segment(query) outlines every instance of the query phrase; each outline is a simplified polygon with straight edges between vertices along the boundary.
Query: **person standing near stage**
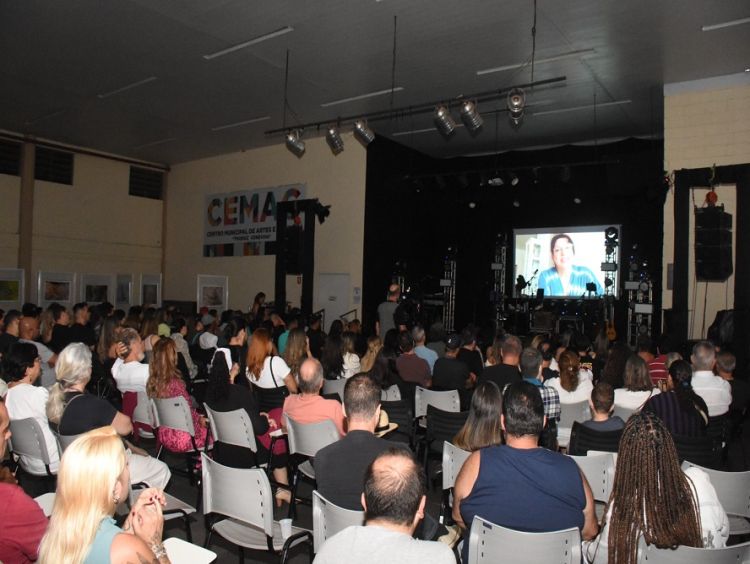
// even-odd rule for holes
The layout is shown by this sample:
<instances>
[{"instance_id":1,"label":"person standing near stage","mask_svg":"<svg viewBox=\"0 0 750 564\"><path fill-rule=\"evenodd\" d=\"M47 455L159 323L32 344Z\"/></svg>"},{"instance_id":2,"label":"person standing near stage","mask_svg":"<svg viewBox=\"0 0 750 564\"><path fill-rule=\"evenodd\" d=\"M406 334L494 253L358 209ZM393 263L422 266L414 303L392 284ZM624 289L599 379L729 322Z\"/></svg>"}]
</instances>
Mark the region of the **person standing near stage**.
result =
<instances>
[{"instance_id":1,"label":"person standing near stage","mask_svg":"<svg viewBox=\"0 0 750 564\"><path fill-rule=\"evenodd\" d=\"M573 264L575 257L575 248L571 237L566 234L558 234L551 238L550 248L553 266L540 274L538 282L538 289L544 290L544 296L582 296L587 293L586 283L594 283L596 287L596 295L602 295L604 291L602 285L589 268L584 266L577 266Z\"/></svg>"},{"instance_id":2,"label":"person standing near stage","mask_svg":"<svg viewBox=\"0 0 750 564\"><path fill-rule=\"evenodd\" d=\"M398 302L400 295L400 288L398 284L390 284L386 301L380 304L377 309L377 319L375 327L375 333L383 340L388 330L395 328L394 315L398 306Z\"/></svg>"}]
</instances>

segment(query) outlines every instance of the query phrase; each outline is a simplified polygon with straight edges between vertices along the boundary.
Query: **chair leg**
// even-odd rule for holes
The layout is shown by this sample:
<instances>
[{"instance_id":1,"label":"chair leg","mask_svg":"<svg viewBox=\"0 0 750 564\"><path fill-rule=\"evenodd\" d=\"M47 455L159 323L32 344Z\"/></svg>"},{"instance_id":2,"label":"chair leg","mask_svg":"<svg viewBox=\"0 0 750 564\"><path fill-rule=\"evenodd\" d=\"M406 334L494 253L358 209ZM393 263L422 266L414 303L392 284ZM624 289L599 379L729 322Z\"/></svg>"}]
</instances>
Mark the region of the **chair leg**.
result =
<instances>
[{"instance_id":1,"label":"chair leg","mask_svg":"<svg viewBox=\"0 0 750 564\"><path fill-rule=\"evenodd\" d=\"M185 528L186 536L186 540L191 543L192 543L192 533L191 528L190 519L188 515L186 515L183 517Z\"/></svg>"},{"instance_id":2,"label":"chair leg","mask_svg":"<svg viewBox=\"0 0 750 564\"><path fill-rule=\"evenodd\" d=\"M288 518L294 519L296 516L296 500L297 488L299 481L299 472L295 466L292 474L291 487L291 497L290 501L288 514Z\"/></svg>"},{"instance_id":3,"label":"chair leg","mask_svg":"<svg viewBox=\"0 0 750 564\"><path fill-rule=\"evenodd\" d=\"M239 549L239 562L240 564L244 564L244 551L243 547L240 546Z\"/></svg>"}]
</instances>

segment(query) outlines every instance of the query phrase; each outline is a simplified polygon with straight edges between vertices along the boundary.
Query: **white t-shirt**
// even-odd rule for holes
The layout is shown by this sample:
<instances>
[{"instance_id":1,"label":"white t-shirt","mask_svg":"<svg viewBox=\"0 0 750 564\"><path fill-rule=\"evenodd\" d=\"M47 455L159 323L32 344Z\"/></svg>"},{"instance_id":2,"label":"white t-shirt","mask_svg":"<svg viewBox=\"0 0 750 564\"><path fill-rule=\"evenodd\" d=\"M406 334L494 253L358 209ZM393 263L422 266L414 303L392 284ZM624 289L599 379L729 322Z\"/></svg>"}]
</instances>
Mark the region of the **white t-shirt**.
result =
<instances>
[{"instance_id":1,"label":"white t-shirt","mask_svg":"<svg viewBox=\"0 0 750 564\"><path fill-rule=\"evenodd\" d=\"M16 420L30 418L36 419L41 427L48 453L51 461L50 469L54 474L59 470L59 455L56 440L50 429L46 413L46 406L48 398L48 389L27 384L19 384L9 389L5 399L6 406L11 420ZM46 470L41 460L27 457L21 457L21 465L32 474L45 474Z\"/></svg>"},{"instance_id":2,"label":"white t-shirt","mask_svg":"<svg viewBox=\"0 0 750 564\"><path fill-rule=\"evenodd\" d=\"M657 387L650 391L630 391L624 388L618 388L614 390L614 405L625 409L636 410L640 408L649 398L660 393L660 391Z\"/></svg>"},{"instance_id":3,"label":"white t-shirt","mask_svg":"<svg viewBox=\"0 0 750 564\"><path fill-rule=\"evenodd\" d=\"M593 385L591 381L584 376L586 371L581 371L579 374L579 382L577 387L574 391L570 392L566 390L562 387L560 378L553 378L545 382L543 385L556 389L559 395L560 403L568 404L575 403L590 399L591 393L593 389Z\"/></svg>"},{"instance_id":4,"label":"white t-shirt","mask_svg":"<svg viewBox=\"0 0 750 564\"><path fill-rule=\"evenodd\" d=\"M279 387L283 387L286 385L284 380L290 372L290 369L282 357L278 356L266 357L264 361L262 370L259 379L256 379L254 374L248 374L249 381L260 388L269 389ZM271 362L273 370L271 372Z\"/></svg>"},{"instance_id":5,"label":"white t-shirt","mask_svg":"<svg viewBox=\"0 0 750 564\"><path fill-rule=\"evenodd\" d=\"M725 547L729 534L729 521L707 473L699 468L692 467L683 471L693 486L695 497L698 507L704 548L720 548ZM598 537L590 542L583 545L584 555L588 562L596 564L606 564L608 560L608 523L605 523ZM607 522L611 519L612 508L607 515Z\"/></svg>"},{"instance_id":6,"label":"white t-shirt","mask_svg":"<svg viewBox=\"0 0 750 564\"><path fill-rule=\"evenodd\" d=\"M134 361L124 363L119 357L113 365L111 371L112 375L116 382L118 390L122 393L129 392L146 392L146 386L149 376L149 365Z\"/></svg>"},{"instance_id":7,"label":"white t-shirt","mask_svg":"<svg viewBox=\"0 0 750 564\"><path fill-rule=\"evenodd\" d=\"M343 365L342 376L345 378L349 378L355 375L360 372L360 358L356 354L352 353L343 353Z\"/></svg>"}]
</instances>

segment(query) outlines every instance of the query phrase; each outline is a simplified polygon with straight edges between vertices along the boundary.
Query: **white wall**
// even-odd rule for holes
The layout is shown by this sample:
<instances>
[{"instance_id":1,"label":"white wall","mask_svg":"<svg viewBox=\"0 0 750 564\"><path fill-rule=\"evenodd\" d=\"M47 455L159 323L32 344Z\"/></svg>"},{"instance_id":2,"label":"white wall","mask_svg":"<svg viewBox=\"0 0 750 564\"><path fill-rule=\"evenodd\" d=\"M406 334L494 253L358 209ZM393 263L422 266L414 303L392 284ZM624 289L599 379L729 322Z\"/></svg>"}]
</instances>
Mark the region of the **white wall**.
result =
<instances>
[{"instance_id":1,"label":"white wall","mask_svg":"<svg viewBox=\"0 0 750 564\"><path fill-rule=\"evenodd\" d=\"M665 85L664 110L665 114L664 133L665 169L670 172L677 170L750 163L750 73ZM706 303L705 312L705 329L711 324L717 311L734 307L734 275L725 282L696 282L694 267L694 215L691 210L689 230L690 236L688 306L690 310L689 338L701 338L704 324L704 298ZM672 291L667 289L667 265L674 262L674 194L671 190L664 205L664 234L663 251L664 261L662 303L664 308L672 308ZM733 243L733 263L736 264L736 186L716 187L720 205L724 204L726 211L734 216ZM696 205L701 206L708 187L697 187L693 192Z\"/></svg>"},{"instance_id":2,"label":"white wall","mask_svg":"<svg viewBox=\"0 0 750 564\"><path fill-rule=\"evenodd\" d=\"M324 224L316 226L315 263L315 277L322 273L349 273L351 281L348 302L353 310L352 288L362 286L362 261L364 234L366 151L351 135L344 135L345 150L337 156L333 155L323 138L306 139L306 154L300 159L291 154L283 144L198 160L174 166L170 172L167 202L167 235L165 245L166 260L164 286L164 298L180 300L196 300L196 279L198 274L225 275L229 277L229 307L246 310L257 292L264 291L269 301L273 299L275 256L227 257L204 258L202 253L204 200L206 194L256 189L303 182L307 187L307 197L320 199L321 203L331 206L331 213Z\"/></svg>"}]
</instances>

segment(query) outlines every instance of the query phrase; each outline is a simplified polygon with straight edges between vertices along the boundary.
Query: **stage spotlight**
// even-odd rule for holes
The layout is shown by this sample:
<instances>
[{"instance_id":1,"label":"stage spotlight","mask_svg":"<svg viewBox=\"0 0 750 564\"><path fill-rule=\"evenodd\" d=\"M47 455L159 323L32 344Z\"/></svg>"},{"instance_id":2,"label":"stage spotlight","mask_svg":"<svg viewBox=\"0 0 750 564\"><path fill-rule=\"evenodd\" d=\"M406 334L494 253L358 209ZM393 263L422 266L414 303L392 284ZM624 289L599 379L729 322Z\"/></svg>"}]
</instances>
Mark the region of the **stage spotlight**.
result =
<instances>
[{"instance_id":1,"label":"stage spotlight","mask_svg":"<svg viewBox=\"0 0 750 564\"><path fill-rule=\"evenodd\" d=\"M512 186L517 186L519 182L519 178L515 173L511 173L510 175L511 183Z\"/></svg>"},{"instance_id":2,"label":"stage spotlight","mask_svg":"<svg viewBox=\"0 0 750 564\"><path fill-rule=\"evenodd\" d=\"M339 131L336 126L329 126L326 133L326 140L333 154L337 155L344 150L344 143Z\"/></svg>"},{"instance_id":3,"label":"stage spotlight","mask_svg":"<svg viewBox=\"0 0 750 564\"><path fill-rule=\"evenodd\" d=\"M357 120L354 124L354 134L358 139L365 147L371 143L375 139L375 135L373 131L369 128L366 122L362 120Z\"/></svg>"},{"instance_id":4,"label":"stage spotlight","mask_svg":"<svg viewBox=\"0 0 750 564\"><path fill-rule=\"evenodd\" d=\"M285 143L289 151L296 155L300 159L304 153L306 148L304 142L301 138L301 132L298 130L293 130L286 133Z\"/></svg>"},{"instance_id":5,"label":"stage spotlight","mask_svg":"<svg viewBox=\"0 0 750 564\"><path fill-rule=\"evenodd\" d=\"M618 231L616 227L610 225L605 231L605 236L606 240L612 242L616 247L618 243Z\"/></svg>"},{"instance_id":6,"label":"stage spotlight","mask_svg":"<svg viewBox=\"0 0 750 564\"><path fill-rule=\"evenodd\" d=\"M455 121L453 120L447 107L443 106L440 106L436 108L434 115L434 120L438 129L444 136L449 137L455 131L456 125Z\"/></svg>"},{"instance_id":7,"label":"stage spotlight","mask_svg":"<svg viewBox=\"0 0 750 564\"><path fill-rule=\"evenodd\" d=\"M517 208L521 207L519 206L521 205L519 200L517 199L516 198L513 202L513 206Z\"/></svg>"},{"instance_id":8,"label":"stage spotlight","mask_svg":"<svg viewBox=\"0 0 750 564\"><path fill-rule=\"evenodd\" d=\"M475 209L476 207L476 203L473 201L472 201L468 203L468 207L471 209Z\"/></svg>"},{"instance_id":9,"label":"stage spotlight","mask_svg":"<svg viewBox=\"0 0 750 564\"><path fill-rule=\"evenodd\" d=\"M488 180L487 184L491 186L499 187L504 185L504 181L502 177L498 174L496 174Z\"/></svg>"},{"instance_id":10,"label":"stage spotlight","mask_svg":"<svg viewBox=\"0 0 750 564\"><path fill-rule=\"evenodd\" d=\"M573 200L574 204L579 205L582 203L582 199L577 195L576 194L573 198Z\"/></svg>"},{"instance_id":11,"label":"stage spotlight","mask_svg":"<svg viewBox=\"0 0 750 564\"><path fill-rule=\"evenodd\" d=\"M518 126L521 124L524 114L526 100L525 99L525 92L520 88L514 88L508 93L507 100L507 106L509 113L509 117L513 125Z\"/></svg>"},{"instance_id":12,"label":"stage spotlight","mask_svg":"<svg viewBox=\"0 0 750 564\"><path fill-rule=\"evenodd\" d=\"M473 102L468 100L463 102L460 113L462 119L467 129L472 133L476 133L483 125L483 119L476 109L476 104Z\"/></svg>"},{"instance_id":13,"label":"stage spotlight","mask_svg":"<svg viewBox=\"0 0 750 564\"><path fill-rule=\"evenodd\" d=\"M607 278L604 279L604 284L605 288L607 288L611 287L614 283L612 279L607 277Z\"/></svg>"}]
</instances>

